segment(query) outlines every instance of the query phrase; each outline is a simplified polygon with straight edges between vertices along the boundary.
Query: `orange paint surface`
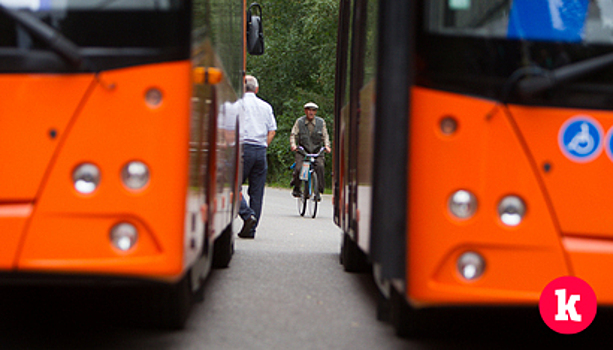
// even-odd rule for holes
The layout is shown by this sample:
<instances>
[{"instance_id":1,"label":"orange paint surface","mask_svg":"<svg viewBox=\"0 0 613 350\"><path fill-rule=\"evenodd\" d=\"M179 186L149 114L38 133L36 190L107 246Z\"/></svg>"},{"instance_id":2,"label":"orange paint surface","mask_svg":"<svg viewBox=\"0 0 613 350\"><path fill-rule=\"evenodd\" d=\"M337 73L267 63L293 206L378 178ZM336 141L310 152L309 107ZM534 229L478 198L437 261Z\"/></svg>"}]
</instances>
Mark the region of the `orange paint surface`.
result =
<instances>
[{"instance_id":1,"label":"orange paint surface","mask_svg":"<svg viewBox=\"0 0 613 350\"><path fill-rule=\"evenodd\" d=\"M30 203L25 203L23 204L16 204L0 205L0 233L2 236L2 244L0 244L0 269L11 269L17 252L17 249L27 221L32 213L33 205Z\"/></svg>"},{"instance_id":2,"label":"orange paint surface","mask_svg":"<svg viewBox=\"0 0 613 350\"><path fill-rule=\"evenodd\" d=\"M36 195L49 163L59 144L59 139L64 135L70 121L74 116L88 88L93 81L93 76L84 74L75 76L61 75L0 75L0 95L4 101L0 106L0 202L32 201ZM55 138L51 137L52 130L57 134Z\"/></svg>"}]
</instances>

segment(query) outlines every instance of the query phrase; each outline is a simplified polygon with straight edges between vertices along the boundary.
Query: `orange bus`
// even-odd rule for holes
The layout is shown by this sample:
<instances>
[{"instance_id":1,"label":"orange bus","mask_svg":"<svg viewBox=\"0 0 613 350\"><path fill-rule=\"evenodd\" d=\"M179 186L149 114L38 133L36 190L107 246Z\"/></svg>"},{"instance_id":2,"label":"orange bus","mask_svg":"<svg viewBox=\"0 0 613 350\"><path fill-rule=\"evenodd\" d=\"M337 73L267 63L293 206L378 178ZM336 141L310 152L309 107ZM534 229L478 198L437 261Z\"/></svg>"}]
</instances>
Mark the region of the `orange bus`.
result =
<instances>
[{"instance_id":1,"label":"orange bus","mask_svg":"<svg viewBox=\"0 0 613 350\"><path fill-rule=\"evenodd\" d=\"M202 296L202 283L212 266L227 267L233 254L232 222L236 214L241 167L237 125L242 113L233 103L242 95L245 43L245 0L223 1L213 5L211 0L95 1L0 0L0 166L0 230L4 239L0 249L0 283L92 282L103 285L133 284L150 286L154 313L161 326L180 327L185 323L192 302Z\"/></svg>"},{"instance_id":2,"label":"orange bus","mask_svg":"<svg viewBox=\"0 0 613 350\"><path fill-rule=\"evenodd\" d=\"M340 6L335 106L334 217L344 234L340 257L347 272L371 269L399 334L417 334L437 319L433 315L449 307L502 306L536 308L542 291L551 280L567 275L579 277L592 286L601 305L613 305L613 285L605 270L613 264L613 222L607 208L613 193L604 181L613 168L613 110L610 99L613 64L611 27L613 12L603 1L463 0L342 0Z\"/></svg>"}]
</instances>

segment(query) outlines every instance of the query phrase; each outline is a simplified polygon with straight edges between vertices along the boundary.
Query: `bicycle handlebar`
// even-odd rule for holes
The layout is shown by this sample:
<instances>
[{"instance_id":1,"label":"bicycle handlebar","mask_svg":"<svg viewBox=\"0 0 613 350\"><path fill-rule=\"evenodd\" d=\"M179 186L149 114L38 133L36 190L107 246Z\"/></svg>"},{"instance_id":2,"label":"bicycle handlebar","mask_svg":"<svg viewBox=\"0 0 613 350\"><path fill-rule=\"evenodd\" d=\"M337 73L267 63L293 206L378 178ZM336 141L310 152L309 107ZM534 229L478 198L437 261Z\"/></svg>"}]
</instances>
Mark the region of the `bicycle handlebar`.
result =
<instances>
[{"instance_id":1,"label":"bicycle handlebar","mask_svg":"<svg viewBox=\"0 0 613 350\"><path fill-rule=\"evenodd\" d=\"M300 153L306 157L311 157L316 158L322 155L322 154L325 150L325 147L321 147L321 148L318 153L314 154L310 154L306 153L306 152L302 146L299 146L296 150Z\"/></svg>"}]
</instances>

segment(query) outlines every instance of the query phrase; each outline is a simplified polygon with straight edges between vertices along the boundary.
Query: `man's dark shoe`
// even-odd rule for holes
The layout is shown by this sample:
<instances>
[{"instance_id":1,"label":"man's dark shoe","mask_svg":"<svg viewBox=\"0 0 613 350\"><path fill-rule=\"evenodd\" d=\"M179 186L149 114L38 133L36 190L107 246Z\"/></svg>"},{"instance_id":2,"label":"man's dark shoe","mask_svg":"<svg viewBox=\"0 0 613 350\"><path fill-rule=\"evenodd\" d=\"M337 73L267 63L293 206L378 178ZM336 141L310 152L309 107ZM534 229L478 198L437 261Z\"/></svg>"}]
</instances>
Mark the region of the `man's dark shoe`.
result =
<instances>
[{"instance_id":1,"label":"man's dark shoe","mask_svg":"<svg viewBox=\"0 0 613 350\"><path fill-rule=\"evenodd\" d=\"M249 239L253 239L255 235L252 231L257 221L256 217L252 214L249 218L244 221L244 223L243 227L238 235L241 238Z\"/></svg>"},{"instance_id":2,"label":"man's dark shoe","mask_svg":"<svg viewBox=\"0 0 613 350\"><path fill-rule=\"evenodd\" d=\"M299 189L295 188L294 188L292 192L292 196L298 198L302 196L302 192Z\"/></svg>"}]
</instances>

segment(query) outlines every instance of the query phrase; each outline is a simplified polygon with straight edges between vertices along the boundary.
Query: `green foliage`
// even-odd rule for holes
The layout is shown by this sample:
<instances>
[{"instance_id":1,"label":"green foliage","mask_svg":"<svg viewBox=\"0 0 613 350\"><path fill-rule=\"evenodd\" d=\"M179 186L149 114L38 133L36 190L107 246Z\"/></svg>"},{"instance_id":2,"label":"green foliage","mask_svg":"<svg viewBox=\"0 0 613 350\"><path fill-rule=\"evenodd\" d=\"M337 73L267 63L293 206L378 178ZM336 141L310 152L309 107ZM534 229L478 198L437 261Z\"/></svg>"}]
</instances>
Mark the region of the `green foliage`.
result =
<instances>
[{"instance_id":1,"label":"green foliage","mask_svg":"<svg viewBox=\"0 0 613 350\"><path fill-rule=\"evenodd\" d=\"M303 105L310 101L317 103L320 107L317 115L325 119L331 139L333 135L333 126L334 87L338 0L267 0L262 2L265 43L265 53L261 56L247 56L247 73L257 77L260 84L259 96L270 103L273 107L277 121L278 128L276 136L268 149L268 183L288 186L291 179L291 171L289 167L294 163L294 157L289 147L289 134L295 120L304 114ZM326 187L331 188L331 155L326 156Z\"/></svg>"}]
</instances>

